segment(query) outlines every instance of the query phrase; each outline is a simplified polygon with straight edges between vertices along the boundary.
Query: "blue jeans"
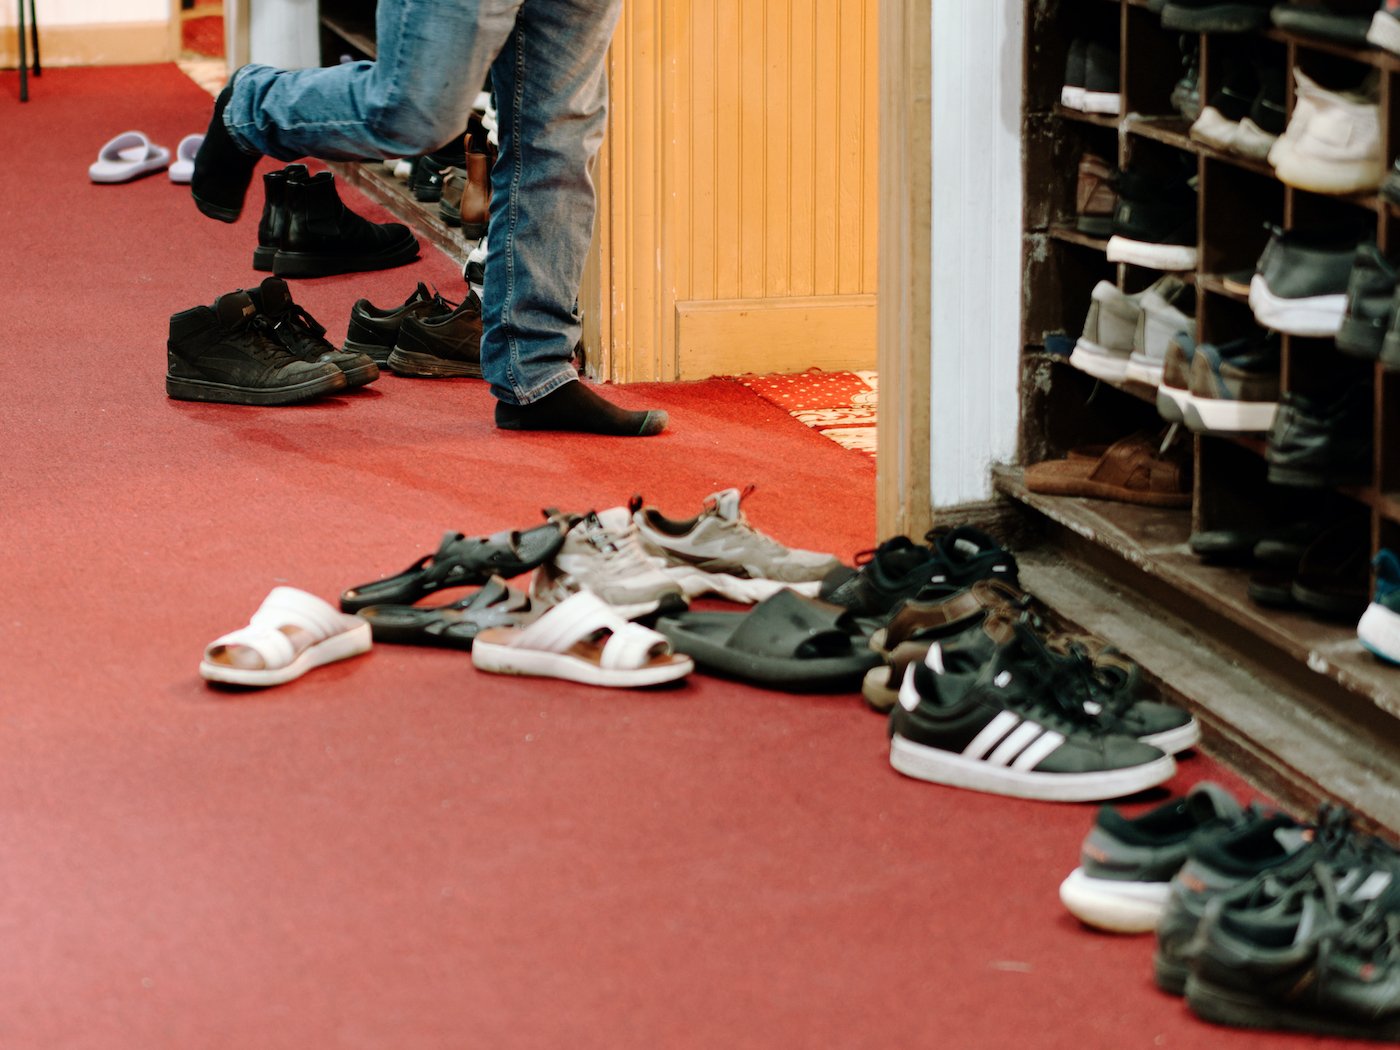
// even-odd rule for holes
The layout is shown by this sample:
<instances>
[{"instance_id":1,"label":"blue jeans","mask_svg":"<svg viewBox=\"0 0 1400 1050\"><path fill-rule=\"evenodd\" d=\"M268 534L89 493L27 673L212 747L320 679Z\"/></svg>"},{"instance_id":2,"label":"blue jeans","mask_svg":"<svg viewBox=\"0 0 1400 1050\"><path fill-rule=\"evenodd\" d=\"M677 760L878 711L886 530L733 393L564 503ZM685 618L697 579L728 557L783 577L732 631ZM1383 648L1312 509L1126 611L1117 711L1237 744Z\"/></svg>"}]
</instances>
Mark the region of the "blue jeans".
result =
<instances>
[{"instance_id":1,"label":"blue jeans","mask_svg":"<svg viewBox=\"0 0 1400 1050\"><path fill-rule=\"evenodd\" d=\"M580 333L574 309L597 205L590 169L603 139L607 95L604 58L620 12L621 0L380 0L377 12L377 60L293 72L253 64L238 70L223 117L231 137L244 149L288 161L308 156L336 159L419 155L461 136L475 98L490 69L498 107L499 159L493 168L481 353L483 372L497 398L517 405L536 401L577 378L571 359Z\"/></svg>"}]
</instances>

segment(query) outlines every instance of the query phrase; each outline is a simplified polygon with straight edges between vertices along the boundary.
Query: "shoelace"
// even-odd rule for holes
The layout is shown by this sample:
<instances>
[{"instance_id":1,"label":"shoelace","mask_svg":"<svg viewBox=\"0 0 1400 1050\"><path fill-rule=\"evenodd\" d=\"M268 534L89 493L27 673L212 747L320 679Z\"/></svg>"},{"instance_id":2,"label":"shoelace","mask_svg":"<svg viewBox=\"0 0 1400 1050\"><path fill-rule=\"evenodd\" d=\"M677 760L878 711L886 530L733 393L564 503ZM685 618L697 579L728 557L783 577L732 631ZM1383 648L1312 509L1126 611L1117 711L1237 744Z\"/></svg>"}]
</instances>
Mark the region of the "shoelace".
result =
<instances>
[{"instance_id":1,"label":"shoelace","mask_svg":"<svg viewBox=\"0 0 1400 1050\"><path fill-rule=\"evenodd\" d=\"M294 353L315 356L328 351L334 351L335 347L324 338L326 329L299 304L292 304L282 315L273 321L272 329L281 344Z\"/></svg>"},{"instance_id":2,"label":"shoelace","mask_svg":"<svg viewBox=\"0 0 1400 1050\"><path fill-rule=\"evenodd\" d=\"M631 520L621 534L607 529L595 514L589 514L585 538L609 565L610 569L620 575L641 574L656 571L661 561L646 550L642 542L640 532Z\"/></svg>"},{"instance_id":3,"label":"shoelace","mask_svg":"<svg viewBox=\"0 0 1400 1050\"><path fill-rule=\"evenodd\" d=\"M246 336L247 348L258 359L265 362L278 363L287 359L291 354L278 333L275 324L264 315L254 315L237 331Z\"/></svg>"}]
</instances>

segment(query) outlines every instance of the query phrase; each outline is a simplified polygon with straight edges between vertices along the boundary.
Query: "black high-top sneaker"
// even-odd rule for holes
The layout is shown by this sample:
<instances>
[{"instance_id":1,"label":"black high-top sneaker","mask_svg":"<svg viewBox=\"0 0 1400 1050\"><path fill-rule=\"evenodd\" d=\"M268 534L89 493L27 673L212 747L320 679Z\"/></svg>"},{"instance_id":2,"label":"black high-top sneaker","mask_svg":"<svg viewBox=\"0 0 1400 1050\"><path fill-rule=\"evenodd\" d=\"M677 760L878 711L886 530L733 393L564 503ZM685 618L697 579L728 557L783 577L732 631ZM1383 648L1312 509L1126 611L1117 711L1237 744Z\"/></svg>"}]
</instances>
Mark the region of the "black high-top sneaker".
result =
<instances>
[{"instance_id":1,"label":"black high-top sneaker","mask_svg":"<svg viewBox=\"0 0 1400 1050\"><path fill-rule=\"evenodd\" d=\"M309 170L302 164L292 164L280 170L263 174L265 201L258 228L258 246L253 253L253 269L264 272L273 272L275 254L283 241L286 232L288 216L286 205L286 184L289 179L305 179Z\"/></svg>"},{"instance_id":2,"label":"black high-top sneaker","mask_svg":"<svg viewBox=\"0 0 1400 1050\"><path fill-rule=\"evenodd\" d=\"M174 314L169 321L167 393L172 399L264 406L291 404L346 388L345 374L333 364L298 359L274 337L270 322L258 315L257 307L245 292L237 291L220 296L211 307L201 306Z\"/></svg>"},{"instance_id":3,"label":"black high-top sneaker","mask_svg":"<svg viewBox=\"0 0 1400 1050\"><path fill-rule=\"evenodd\" d=\"M284 279L272 276L264 279L259 288L245 289L260 314L272 323L274 337L294 356L305 361L329 363L344 373L347 385L351 387L365 385L379 378L379 367L368 355L336 348L324 338L325 330L304 308L294 302Z\"/></svg>"},{"instance_id":4,"label":"black high-top sneaker","mask_svg":"<svg viewBox=\"0 0 1400 1050\"><path fill-rule=\"evenodd\" d=\"M383 269L408 263L417 257L420 244L403 224L370 222L346 207L339 198L332 172L323 171L302 179L288 179L286 183L288 220L284 238L274 257L273 270L277 276L311 277Z\"/></svg>"},{"instance_id":5,"label":"black high-top sneaker","mask_svg":"<svg viewBox=\"0 0 1400 1050\"><path fill-rule=\"evenodd\" d=\"M475 292L469 292L462 304L446 316L405 318L399 330L397 344L388 359L388 367L398 375L423 378L462 377L481 378L480 346L482 330L481 303Z\"/></svg>"},{"instance_id":6,"label":"black high-top sneaker","mask_svg":"<svg viewBox=\"0 0 1400 1050\"><path fill-rule=\"evenodd\" d=\"M342 347L345 351L366 354L379 365L385 365L397 342L398 334L403 323L409 316L421 318L447 315L456 309L457 304L452 303L421 282L405 302L395 307L380 308L363 298L356 301L352 307L347 329L347 335Z\"/></svg>"}]
</instances>

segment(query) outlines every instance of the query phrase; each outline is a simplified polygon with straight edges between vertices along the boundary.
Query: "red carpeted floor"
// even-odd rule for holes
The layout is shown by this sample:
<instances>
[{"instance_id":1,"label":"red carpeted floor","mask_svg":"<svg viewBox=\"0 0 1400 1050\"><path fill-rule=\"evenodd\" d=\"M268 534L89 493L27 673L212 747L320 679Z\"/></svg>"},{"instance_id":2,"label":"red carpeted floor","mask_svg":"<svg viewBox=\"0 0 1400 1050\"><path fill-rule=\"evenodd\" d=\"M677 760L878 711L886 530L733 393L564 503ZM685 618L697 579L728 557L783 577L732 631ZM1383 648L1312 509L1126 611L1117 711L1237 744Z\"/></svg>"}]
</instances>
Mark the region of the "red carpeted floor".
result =
<instances>
[{"instance_id":1,"label":"red carpeted floor","mask_svg":"<svg viewBox=\"0 0 1400 1050\"><path fill-rule=\"evenodd\" d=\"M1013 802L906 781L887 767L883 721L853 697L786 696L700 678L670 692L626 693L475 674L465 654L387 647L260 695L213 693L195 675L202 645L242 623L271 586L287 582L323 595L408 564L450 528L474 532L535 523L540 506L606 507L639 492L678 515L721 486L757 482L750 516L785 541L851 554L874 543L872 461L828 441L732 381L618 390L618 400L670 409L674 431L651 441L497 434L480 383L385 379L365 392L298 409L243 409L168 402L162 383L167 315L259 278L249 265L261 192L237 227L206 221L163 175L125 186L90 186L85 167L104 140L133 127L170 146L205 124L210 100L172 67L47 71L34 102L8 108L0 299L7 322L0 495L8 540L0 557L0 727L0 1046L11 1050L942 1047L1275 1047L1308 1042L1208 1028L1150 986L1150 941L1088 934L1062 913L1056 898L1093 808ZM458 288L454 267L433 255L405 270L296 284L295 292L339 339L352 299L400 300L419 278ZM1185 763L1178 787L1208 774L1240 783L1199 756Z\"/></svg>"}]
</instances>

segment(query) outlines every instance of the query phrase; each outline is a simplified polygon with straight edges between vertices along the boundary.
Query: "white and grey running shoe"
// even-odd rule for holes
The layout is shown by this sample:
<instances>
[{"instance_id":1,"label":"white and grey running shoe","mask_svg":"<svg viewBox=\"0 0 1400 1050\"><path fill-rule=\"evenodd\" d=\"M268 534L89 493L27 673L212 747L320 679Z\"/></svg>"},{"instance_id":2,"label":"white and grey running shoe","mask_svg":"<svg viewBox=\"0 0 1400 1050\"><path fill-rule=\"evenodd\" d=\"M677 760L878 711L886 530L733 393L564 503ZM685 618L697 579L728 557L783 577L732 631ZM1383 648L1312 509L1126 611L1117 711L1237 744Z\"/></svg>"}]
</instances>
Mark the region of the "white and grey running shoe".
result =
<instances>
[{"instance_id":1,"label":"white and grey running shoe","mask_svg":"<svg viewBox=\"0 0 1400 1050\"><path fill-rule=\"evenodd\" d=\"M822 579L841 563L834 555L789 548L751 526L739 505L749 490L730 488L708 496L702 514L687 520L670 520L654 507L642 506L639 499L632 502L633 517L647 546L673 566L684 566L704 572L756 581L767 580L786 585L814 597ZM767 593L747 600L761 600Z\"/></svg>"},{"instance_id":2,"label":"white and grey running shoe","mask_svg":"<svg viewBox=\"0 0 1400 1050\"><path fill-rule=\"evenodd\" d=\"M678 610L687 607L686 595L680 584L665 571L664 562L648 552L627 508L619 507L566 519L573 522L555 556L535 570L530 587L531 602L550 607L586 587L631 619L658 610Z\"/></svg>"}]
</instances>

